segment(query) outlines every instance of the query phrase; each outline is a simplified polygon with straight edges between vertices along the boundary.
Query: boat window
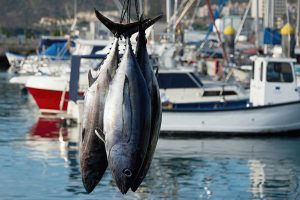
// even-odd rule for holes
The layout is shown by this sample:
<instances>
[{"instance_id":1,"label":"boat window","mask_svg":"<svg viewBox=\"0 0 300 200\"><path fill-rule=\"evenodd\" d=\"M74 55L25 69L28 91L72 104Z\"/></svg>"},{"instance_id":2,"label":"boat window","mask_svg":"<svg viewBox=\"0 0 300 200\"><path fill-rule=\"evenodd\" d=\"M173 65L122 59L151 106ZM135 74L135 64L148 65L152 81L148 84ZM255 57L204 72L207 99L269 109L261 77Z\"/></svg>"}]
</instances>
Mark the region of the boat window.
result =
<instances>
[{"instance_id":1,"label":"boat window","mask_svg":"<svg viewBox=\"0 0 300 200\"><path fill-rule=\"evenodd\" d=\"M269 62L267 68L267 81L270 82L293 82L293 75L291 66L289 63L271 62Z\"/></svg>"},{"instance_id":2,"label":"boat window","mask_svg":"<svg viewBox=\"0 0 300 200\"><path fill-rule=\"evenodd\" d=\"M234 91L223 91L216 90L212 91L204 91L203 96L205 97L212 96L210 97L215 96L225 96L236 95L238 94Z\"/></svg>"},{"instance_id":3,"label":"boat window","mask_svg":"<svg viewBox=\"0 0 300 200\"><path fill-rule=\"evenodd\" d=\"M295 56L297 61L297 64L300 64L300 54L296 54Z\"/></svg>"},{"instance_id":4,"label":"boat window","mask_svg":"<svg viewBox=\"0 0 300 200\"><path fill-rule=\"evenodd\" d=\"M263 63L264 65L263 61L261 64L260 71L260 80L262 83L263 79Z\"/></svg>"},{"instance_id":5,"label":"boat window","mask_svg":"<svg viewBox=\"0 0 300 200\"><path fill-rule=\"evenodd\" d=\"M199 85L202 85L202 83L199 84L195 83L195 78L194 80L187 74L189 73L159 73L158 78L159 87L164 89L185 88L199 88L198 84Z\"/></svg>"},{"instance_id":6,"label":"boat window","mask_svg":"<svg viewBox=\"0 0 300 200\"><path fill-rule=\"evenodd\" d=\"M255 62L253 62L252 65L252 75L251 73L252 77L252 80L254 80L255 74Z\"/></svg>"}]
</instances>

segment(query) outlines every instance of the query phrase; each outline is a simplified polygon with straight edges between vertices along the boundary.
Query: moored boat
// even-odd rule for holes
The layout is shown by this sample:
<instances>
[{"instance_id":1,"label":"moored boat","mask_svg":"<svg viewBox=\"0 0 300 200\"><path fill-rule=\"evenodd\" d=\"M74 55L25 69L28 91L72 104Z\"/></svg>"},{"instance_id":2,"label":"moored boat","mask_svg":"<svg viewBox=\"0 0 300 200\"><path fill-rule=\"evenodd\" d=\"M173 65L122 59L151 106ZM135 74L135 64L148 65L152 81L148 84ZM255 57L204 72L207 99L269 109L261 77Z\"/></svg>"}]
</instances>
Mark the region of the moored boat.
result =
<instances>
[{"instance_id":1,"label":"moored boat","mask_svg":"<svg viewBox=\"0 0 300 200\"><path fill-rule=\"evenodd\" d=\"M200 107L195 107L195 109L178 108L174 105L163 110L163 114L161 131L174 133L204 133L217 134L221 133L245 135L246 134L273 134L290 132L294 132L300 130L300 96L294 69L294 59L286 58L260 57L256 57L254 60L250 90L250 101L239 107L212 107L208 110Z\"/></svg>"}]
</instances>

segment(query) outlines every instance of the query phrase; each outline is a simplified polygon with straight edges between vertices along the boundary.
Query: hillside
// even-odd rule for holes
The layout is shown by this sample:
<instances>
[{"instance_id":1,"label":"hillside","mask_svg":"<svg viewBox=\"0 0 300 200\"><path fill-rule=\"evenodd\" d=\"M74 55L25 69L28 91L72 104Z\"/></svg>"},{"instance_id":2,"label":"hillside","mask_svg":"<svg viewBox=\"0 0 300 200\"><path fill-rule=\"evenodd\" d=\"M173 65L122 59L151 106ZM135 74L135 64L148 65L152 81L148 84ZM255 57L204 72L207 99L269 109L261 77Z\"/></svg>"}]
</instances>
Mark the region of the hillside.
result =
<instances>
[{"instance_id":1,"label":"hillside","mask_svg":"<svg viewBox=\"0 0 300 200\"><path fill-rule=\"evenodd\" d=\"M0 20L0 27L28 27L35 23L39 21L41 17L45 16L49 17L62 18L67 18L73 16L74 12L74 0L63 0L65 1L57 0L17 0L0 0L0 11L1 15ZM92 11L94 7L104 9L115 9L115 5L113 4L111 0L78 0L78 11Z\"/></svg>"},{"instance_id":2,"label":"hillside","mask_svg":"<svg viewBox=\"0 0 300 200\"><path fill-rule=\"evenodd\" d=\"M61 19L72 17L74 14L74 0L22 0L0 0L0 11L1 15L0 20L0 27L12 28L21 27L19 28L30 27L35 23L39 22L41 17L53 17ZM116 9L116 7L112 0L77 0L78 8L78 12L83 11L93 11L93 7L103 10L107 10ZM153 15L165 12L165 0L148 0L150 14ZM232 3L236 1L241 2L248 1L246 0L232 0ZM217 3L219 0L211 0L211 3ZM200 4L204 4L204 0L203 2Z\"/></svg>"}]
</instances>

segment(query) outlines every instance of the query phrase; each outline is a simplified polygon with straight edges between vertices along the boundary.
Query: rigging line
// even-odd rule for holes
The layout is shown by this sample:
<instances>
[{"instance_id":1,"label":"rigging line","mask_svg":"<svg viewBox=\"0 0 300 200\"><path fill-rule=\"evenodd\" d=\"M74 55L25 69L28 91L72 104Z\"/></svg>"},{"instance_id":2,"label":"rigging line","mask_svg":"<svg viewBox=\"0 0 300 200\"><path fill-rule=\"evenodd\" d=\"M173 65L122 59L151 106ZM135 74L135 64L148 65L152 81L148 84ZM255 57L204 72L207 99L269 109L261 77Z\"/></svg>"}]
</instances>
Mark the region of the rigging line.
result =
<instances>
[{"instance_id":1,"label":"rigging line","mask_svg":"<svg viewBox=\"0 0 300 200\"><path fill-rule=\"evenodd\" d=\"M124 0L122 11L121 16L120 23L122 23L125 17L126 11L127 13L128 4L128 0Z\"/></svg>"},{"instance_id":2,"label":"rigging line","mask_svg":"<svg viewBox=\"0 0 300 200\"><path fill-rule=\"evenodd\" d=\"M127 12L128 11L127 19L127 23L130 23L131 7L131 0L127 0L129 1L128 8Z\"/></svg>"},{"instance_id":3,"label":"rigging line","mask_svg":"<svg viewBox=\"0 0 300 200\"><path fill-rule=\"evenodd\" d=\"M219 42L222 50L223 56L225 60L228 63L229 62L228 57L225 50L224 45L223 45L220 33L216 25L215 20L213 14L212 8L211 7L210 0L206 0L206 4L207 4L210 17L213 22L213 24L216 30Z\"/></svg>"},{"instance_id":4,"label":"rigging line","mask_svg":"<svg viewBox=\"0 0 300 200\"><path fill-rule=\"evenodd\" d=\"M139 1L137 0L135 0L135 5L137 17L137 19L138 21L140 17L139 10Z\"/></svg>"}]
</instances>

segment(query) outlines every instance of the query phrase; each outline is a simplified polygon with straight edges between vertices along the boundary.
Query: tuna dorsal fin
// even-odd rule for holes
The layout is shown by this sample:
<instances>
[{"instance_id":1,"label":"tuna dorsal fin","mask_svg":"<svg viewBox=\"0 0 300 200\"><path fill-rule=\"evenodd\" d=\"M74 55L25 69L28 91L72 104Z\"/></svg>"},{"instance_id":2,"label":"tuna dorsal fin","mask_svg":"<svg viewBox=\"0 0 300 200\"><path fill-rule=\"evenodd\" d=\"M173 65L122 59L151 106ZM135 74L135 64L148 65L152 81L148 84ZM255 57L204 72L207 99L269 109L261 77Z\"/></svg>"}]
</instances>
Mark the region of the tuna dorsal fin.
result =
<instances>
[{"instance_id":1,"label":"tuna dorsal fin","mask_svg":"<svg viewBox=\"0 0 300 200\"><path fill-rule=\"evenodd\" d=\"M92 84L96 81L97 77L95 79L92 74L92 70L90 69L88 73L88 78L89 86L90 88Z\"/></svg>"},{"instance_id":2,"label":"tuna dorsal fin","mask_svg":"<svg viewBox=\"0 0 300 200\"><path fill-rule=\"evenodd\" d=\"M95 130L95 133L99 139L105 143L105 136L103 132L100 128L97 127Z\"/></svg>"}]
</instances>

